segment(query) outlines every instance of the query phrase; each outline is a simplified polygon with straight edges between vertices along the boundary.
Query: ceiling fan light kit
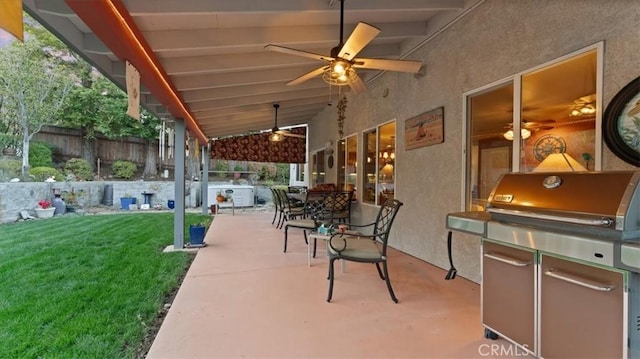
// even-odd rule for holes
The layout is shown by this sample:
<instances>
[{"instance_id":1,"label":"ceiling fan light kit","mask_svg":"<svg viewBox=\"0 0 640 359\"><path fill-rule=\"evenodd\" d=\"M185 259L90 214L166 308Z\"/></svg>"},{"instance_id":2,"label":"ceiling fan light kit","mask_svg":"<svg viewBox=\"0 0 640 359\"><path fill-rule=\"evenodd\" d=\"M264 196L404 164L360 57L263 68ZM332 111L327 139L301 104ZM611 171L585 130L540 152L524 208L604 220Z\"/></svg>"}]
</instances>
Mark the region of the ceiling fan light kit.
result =
<instances>
[{"instance_id":1,"label":"ceiling fan light kit","mask_svg":"<svg viewBox=\"0 0 640 359\"><path fill-rule=\"evenodd\" d=\"M531 135L531 131L525 128L522 128L521 131L521 139L524 139L522 140L529 138ZM514 139L514 134L513 130L510 129L503 134L503 137L508 140L511 141Z\"/></svg>"},{"instance_id":2,"label":"ceiling fan light kit","mask_svg":"<svg viewBox=\"0 0 640 359\"><path fill-rule=\"evenodd\" d=\"M274 128L269 136L269 141L274 142L280 142L284 140L284 136L276 131L278 131L278 129L276 128Z\"/></svg>"},{"instance_id":3,"label":"ceiling fan light kit","mask_svg":"<svg viewBox=\"0 0 640 359\"><path fill-rule=\"evenodd\" d=\"M304 135L290 133L286 131L279 129L277 122L277 115L279 106L276 102L273 106L275 110L274 125L268 138L272 142L281 142L287 137L306 138L306 136Z\"/></svg>"},{"instance_id":4,"label":"ceiling fan light kit","mask_svg":"<svg viewBox=\"0 0 640 359\"><path fill-rule=\"evenodd\" d=\"M418 73L422 65L420 61L395 60L385 59L358 58L354 57L379 34L381 30L374 26L363 22L359 22L347 40L343 42L344 14L344 0L340 0L340 43L330 51L330 56L326 56L272 44L265 45L266 50L284 53L328 62L329 63L306 73L286 84L290 86L297 85L321 74L323 79L327 84L338 86L349 85L352 91L356 93L364 91L366 87L357 73L356 68L391 71Z\"/></svg>"}]
</instances>

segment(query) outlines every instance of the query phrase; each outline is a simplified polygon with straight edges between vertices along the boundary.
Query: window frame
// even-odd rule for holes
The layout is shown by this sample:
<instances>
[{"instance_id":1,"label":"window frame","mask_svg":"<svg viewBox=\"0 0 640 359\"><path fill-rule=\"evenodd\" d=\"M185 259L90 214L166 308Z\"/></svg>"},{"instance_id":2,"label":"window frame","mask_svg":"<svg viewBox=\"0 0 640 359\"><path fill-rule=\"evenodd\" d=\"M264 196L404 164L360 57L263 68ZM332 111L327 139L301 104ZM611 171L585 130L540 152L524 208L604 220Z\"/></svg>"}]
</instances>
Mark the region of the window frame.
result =
<instances>
[{"instance_id":1,"label":"window frame","mask_svg":"<svg viewBox=\"0 0 640 359\"><path fill-rule=\"evenodd\" d=\"M345 184L352 184L348 180L350 173L348 173L349 158L348 145L350 139L355 141L356 154L355 159L354 170L355 179L353 184L355 189L353 198L354 200L358 198L359 180L357 161L359 157L359 138L358 133L353 133L339 139L338 142L339 159L337 165L337 181L338 188L346 188Z\"/></svg>"},{"instance_id":2,"label":"window frame","mask_svg":"<svg viewBox=\"0 0 640 359\"><path fill-rule=\"evenodd\" d=\"M362 130L360 137L362 144L362 151L360 155L360 160L363 164L362 166L362 176L360 180L361 184L361 198L360 202L365 205L377 207L381 206L380 201L379 189L381 185L380 174L380 159L378 155L381 152L380 147L380 128L390 124L394 124L394 136L397 140L398 126L397 119L392 119L376 125ZM375 131L375 153L373 160L372 158L375 171L373 175L375 179L374 184L374 198L372 202L364 200L366 196L365 191L368 187L365 181L368 177L366 170L367 158L367 147L368 142L365 136L373 131ZM395 192L397 179L396 172L397 165L394 164L393 173L393 184ZM395 163L398 159L397 143L396 142L395 151Z\"/></svg>"},{"instance_id":3,"label":"window frame","mask_svg":"<svg viewBox=\"0 0 640 359\"><path fill-rule=\"evenodd\" d=\"M524 77L595 50L596 64L596 75L595 80L596 100L594 158L594 166L593 171L602 171L602 129L603 95L604 47L603 41L591 45L553 59L504 78L463 93L462 100L462 108L465 119L462 124L462 133L466 135L462 143L462 171L461 200L460 209L465 210L471 210L473 183L471 184L474 160L472 156L472 144L470 102L473 97L505 85L511 82L513 86L513 109L520 109L514 112L512 121L514 137L511 155L511 164L512 172L521 172L520 159L521 146L520 135L522 120L522 82Z\"/></svg>"}]
</instances>

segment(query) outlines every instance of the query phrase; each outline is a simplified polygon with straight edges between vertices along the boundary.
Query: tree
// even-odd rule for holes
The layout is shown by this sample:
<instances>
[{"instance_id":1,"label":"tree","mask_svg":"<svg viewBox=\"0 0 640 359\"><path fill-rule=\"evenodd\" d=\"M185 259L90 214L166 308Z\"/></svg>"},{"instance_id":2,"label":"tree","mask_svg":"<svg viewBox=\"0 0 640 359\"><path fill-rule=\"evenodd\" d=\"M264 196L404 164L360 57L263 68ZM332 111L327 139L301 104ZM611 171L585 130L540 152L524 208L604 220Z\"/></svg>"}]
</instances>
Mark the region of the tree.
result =
<instances>
[{"instance_id":1,"label":"tree","mask_svg":"<svg viewBox=\"0 0 640 359\"><path fill-rule=\"evenodd\" d=\"M101 132L110 138L116 138L121 136L120 124L134 121L125 114L127 104L125 94L111 82L102 76L95 74L95 80L85 80L83 86L75 86L65 102L59 124L69 127L80 129L82 136L82 158L92 165L92 170L95 170L97 152L96 143L96 133Z\"/></svg>"},{"instance_id":2,"label":"tree","mask_svg":"<svg viewBox=\"0 0 640 359\"><path fill-rule=\"evenodd\" d=\"M65 59L53 53L50 48L46 47L34 36L26 36L24 43L14 42L0 52L0 95L2 99L2 113L5 119L17 129L21 138L22 160L22 176L25 177L29 167L29 143L35 134L39 132L43 126L54 123L67 95L73 84L73 77L65 64Z\"/></svg>"}]
</instances>

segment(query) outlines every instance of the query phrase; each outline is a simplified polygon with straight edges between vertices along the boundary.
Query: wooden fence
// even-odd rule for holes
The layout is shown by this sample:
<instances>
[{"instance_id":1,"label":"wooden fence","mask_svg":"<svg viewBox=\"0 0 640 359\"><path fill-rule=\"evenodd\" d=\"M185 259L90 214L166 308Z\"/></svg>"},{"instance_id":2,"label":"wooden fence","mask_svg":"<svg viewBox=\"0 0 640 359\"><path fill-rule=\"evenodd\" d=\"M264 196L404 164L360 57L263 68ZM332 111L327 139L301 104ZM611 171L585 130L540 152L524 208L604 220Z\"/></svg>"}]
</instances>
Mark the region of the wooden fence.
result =
<instances>
[{"instance_id":1,"label":"wooden fence","mask_svg":"<svg viewBox=\"0 0 640 359\"><path fill-rule=\"evenodd\" d=\"M140 166L144 165L147 154L145 147L145 140L135 137L126 137L116 140L109 139L99 133L96 136L96 157L103 163L111 163L117 160L126 160L134 162ZM45 126L41 131L34 136L34 140L51 144L57 148L61 157L60 160L66 161L72 158L78 158L82 157L82 135L80 130L74 129L51 126ZM174 158L165 158L161 165L162 168L174 168ZM152 142L152 152L158 157L158 140ZM159 157L157 162L160 164Z\"/></svg>"}]
</instances>

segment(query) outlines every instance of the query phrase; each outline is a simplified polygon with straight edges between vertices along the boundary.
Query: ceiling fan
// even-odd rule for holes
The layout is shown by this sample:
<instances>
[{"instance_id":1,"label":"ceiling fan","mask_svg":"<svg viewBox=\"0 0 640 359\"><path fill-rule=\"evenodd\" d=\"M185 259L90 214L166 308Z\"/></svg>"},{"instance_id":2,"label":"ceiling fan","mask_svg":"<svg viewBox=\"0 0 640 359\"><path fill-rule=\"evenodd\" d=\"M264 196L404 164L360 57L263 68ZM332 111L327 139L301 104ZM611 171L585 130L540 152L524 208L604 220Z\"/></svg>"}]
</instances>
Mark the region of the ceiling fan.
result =
<instances>
[{"instance_id":1,"label":"ceiling fan","mask_svg":"<svg viewBox=\"0 0 640 359\"><path fill-rule=\"evenodd\" d=\"M290 86L297 85L321 74L324 81L332 85L349 85L352 91L357 92L365 91L366 87L356 72L356 68L418 73L422 65L421 61L393 60L388 59L358 58L354 57L381 32L379 28L363 22L359 22L347 41L343 43L344 9L344 0L340 0L340 43L330 51L330 57L314 53L272 44L265 45L265 50L278 52L315 59L328 63L287 83Z\"/></svg>"},{"instance_id":2,"label":"ceiling fan","mask_svg":"<svg viewBox=\"0 0 640 359\"><path fill-rule=\"evenodd\" d=\"M305 138L305 135L295 134L291 133L288 131L279 129L277 122L277 118L278 108L281 107L277 103L273 105L275 112L274 127L273 127L269 136L269 141L276 142L284 141L284 137L288 137Z\"/></svg>"}]
</instances>

